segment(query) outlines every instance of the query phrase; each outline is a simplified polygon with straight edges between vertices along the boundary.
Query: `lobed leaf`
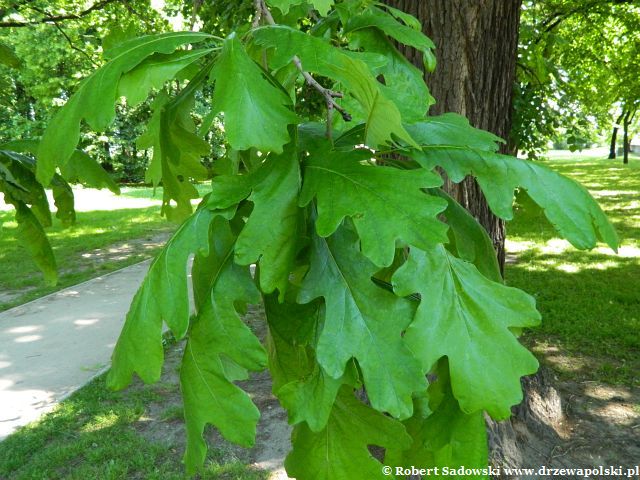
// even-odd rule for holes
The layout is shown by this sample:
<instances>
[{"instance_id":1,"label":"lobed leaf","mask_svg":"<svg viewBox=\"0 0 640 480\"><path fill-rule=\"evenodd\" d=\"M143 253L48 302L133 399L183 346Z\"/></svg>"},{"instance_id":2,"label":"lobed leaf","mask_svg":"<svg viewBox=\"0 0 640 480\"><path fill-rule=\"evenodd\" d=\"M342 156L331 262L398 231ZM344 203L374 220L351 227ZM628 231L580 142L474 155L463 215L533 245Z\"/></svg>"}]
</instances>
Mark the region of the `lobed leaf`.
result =
<instances>
[{"instance_id":1,"label":"lobed leaf","mask_svg":"<svg viewBox=\"0 0 640 480\"><path fill-rule=\"evenodd\" d=\"M316 349L317 361L327 374L336 379L342 376L350 359L355 358L360 366L371 405L377 410L387 412L398 418L408 418L412 412L412 393L426 389L426 381L418 363L405 344L402 334L413 318L414 306L411 302L377 286L370 279L379 269L358 251L356 235L342 226L334 235L326 239L314 235L312 240L310 269L304 280L299 296L299 302L306 303L321 297L325 300L324 324L319 334Z\"/></svg>"},{"instance_id":2,"label":"lobed leaf","mask_svg":"<svg viewBox=\"0 0 640 480\"><path fill-rule=\"evenodd\" d=\"M433 188L432 193L445 199L449 203L443 214L449 227L449 242L445 247L457 257L475 265L479 272L492 281L502 283L503 279L501 273L493 243L487 232L467 210L442 190Z\"/></svg>"},{"instance_id":3,"label":"lobed leaf","mask_svg":"<svg viewBox=\"0 0 640 480\"><path fill-rule=\"evenodd\" d=\"M439 186L442 180L436 175L422 170L406 170L368 165L361 163L372 156L370 151L336 152L324 147L307 158L304 167L304 182L300 200L302 206L307 205L315 196L317 200L318 218L316 224L318 235L325 237L334 233L346 216L351 218L361 239L362 252L378 266L389 266L393 260L397 241L402 240L407 244L426 249L446 241L446 226L436 218L446 207L446 202L440 198L425 194L421 189Z\"/></svg>"},{"instance_id":4,"label":"lobed leaf","mask_svg":"<svg viewBox=\"0 0 640 480\"><path fill-rule=\"evenodd\" d=\"M43 273L45 281L48 285L55 285L57 282L57 269L54 255L41 223L31 209L24 203L18 201L14 203L16 209L16 213L15 217L18 224L16 235L19 242L27 251L38 267Z\"/></svg>"},{"instance_id":5,"label":"lobed leaf","mask_svg":"<svg viewBox=\"0 0 640 480\"><path fill-rule=\"evenodd\" d=\"M409 449L402 451L396 447L387 450L385 457L385 464L409 467L419 465L423 468L445 467L452 468L486 469L488 465L488 445L485 421L481 411L468 414L462 411L452 393L446 368L447 362L443 360L444 368L438 368L438 380L429 387L430 404L427 411L416 409L416 414L404 423L408 433L413 439L413 445ZM488 480L488 476L480 474L466 477L478 480Z\"/></svg>"},{"instance_id":6,"label":"lobed leaf","mask_svg":"<svg viewBox=\"0 0 640 480\"><path fill-rule=\"evenodd\" d=\"M350 32L350 47L357 50L363 49L367 52L383 56L386 60L382 65L372 68L372 72L377 76L382 75L385 83L378 86L386 96L396 104L405 122L416 122L424 119L429 107L436 101L430 94L427 86L423 79L424 73L413 65L405 56L401 54L389 39L382 33L373 28L368 28Z\"/></svg>"},{"instance_id":7,"label":"lobed leaf","mask_svg":"<svg viewBox=\"0 0 640 480\"><path fill-rule=\"evenodd\" d=\"M0 150L0 164L2 164L7 172L3 177L3 184L1 190L5 195L5 202L12 204L18 209L17 203L30 205L30 210L35 216L38 222L44 227L51 226L52 222L49 203L44 188L35 178L35 163L33 159L14 151L4 150Z\"/></svg>"},{"instance_id":8,"label":"lobed leaf","mask_svg":"<svg viewBox=\"0 0 640 480\"><path fill-rule=\"evenodd\" d=\"M151 265L148 273L133 300L121 333L112 356L112 366L107 379L108 385L114 389L122 389L130 383L135 371L145 383L152 383L160 378L163 359L162 336L162 325L164 320L177 338L182 338L187 331L190 311L187 281L187 262L190 254L209 251L209 226L215 215L229 215L229 212L215 213L203 208L197 211L183 223Z\"/></svg>"},{"instance_id":9,"label":"lobed leaf","mask_svg":"<svg viewBox=\"0 0 640 480\"><path fill-rule=\"evenodd\" d=\"M298 195L300 188L300 171L297 152L294 147L287 147L282 155L271 155L255 173L243 176L231 175L216 177L212 185L212 192L208 200L209 208L225 208L247 199L255 205L238 239L235 250L235 260L241 265L249 265L256 262L260 265L260 286L263 293L273 293L277 288L282 296L286 290L289 276L298 247L298 237L301 221L301 212L298 206Z\"/></svg>"},{"instance_id":10,"label":"lobed leaf","mask_svg":"<svg viewBox=\"0 0 640 480\"><path fill-rule=\"evenodd\" d=\"M422 33L421 29L416 29L399 21L390 13L374 6L371 6L356 16L352 16L344 27L344 33L347 34L358 30L370 28L375 28L402 44L410 46L422 52L423 51L436 48L434 44L427 36Z\"/></svg>"},{"instance_id":11,"label":"lobed leaf","mask_svg":"<svg viewBox=\"0 0 640 480\"><path fill-rule=\"evenodd\" d=\"M468 175L475 175L492 211L498 216L506 220L513 219L513 206L514 190L518 187L524 188L533 201L543 209L546 217L559 233L578 249L593 249L599 241L603 241L616 251L619 244L617 234L604 213L586 189L578 183L540 164L490 152L466 148L442 146L427 147L415 157L423 166L430 169L437 165L445 170L452 181L460 182Z\"/></svg>"},{"instance_id":12,"label":"lobed leaf","mask_svg":"<svg viewBox=\"0 0 640 480\"><path fill-rule=\"evenodd\" d=\"M253 148L263 151L282 153L284 145L290 141L287 125L297 123L298 119L288 106L291 102L287 95L265 78L265 73L248 55L239 39L233 34L225 40L221 55L213 70L213 76L216 82L213 99L214 110L224 112L225 133L231 146L238 151Z\"/></svg>"},{"instance_id":13,"label":"lobed leaf","mask_svg":"<svg viewBox=\"0 0 640 480\"><path fill-rule=\"evenodd\" d=\"M120 187L95 159L81 150L76 149L72 154L68 161L60 169L62 178L67 182L74 183L79 183L86 187L99 189L106 188L116 194L120 194ZM1 145L0 148L25 153L29 153L36 156L39 148L40 142L36 140L16 140ZM35 169L35 161L33 164Z\"/></svg>"},{"instance_id":14,"label":"lobed leaf","mask_svg":"<svg viewBox=\"0 0 640 480\"><path fill-rule=\"evenodd\" d=\"M203 57L214 51L214 49L196 49L194 50L182 50L167 54L156 54L148 58L122 76L118 84L118 91L117 96L125 96L130 106L136 106L146 99L150 90L162 88L165 83L173 78L181 71Z\"/></svg>"},{"instance_id":15,"label":"lobed leaf","mask_svg":"<svg viewBox=\"0 0 640 480\"><path fill-rule=\"evenodd\" d=\"M56 166L64 166L73 152L78 142L81 121L85 120L93 130L101 131L111 123L115 115L115 104L117 97L118 84L122 75L137 66L148 57L156 53L170 53L185 44L201 42L211 38L210 34L195 32L172 32L160 34L144 36L125 43L112 50L112 60L83 81L78 90L62 109L53 117L44 135L38 151L37 179L44 185L48 185L55 172Z\"/></svg>"},{"instance_id":16,"label":"lobed leaf","mask_svg":"<svg viewBox=\"0 0 640 480\"><path fill-rule=\"evenodd\" d=\"M139 148L153 148L153 157L145 178L155 186L163 182L163 197L162 212L169 220L180 221L192 213L191 200L200 197L197 189L190 183L190 179L201 180L207 178L208 173L199 160L210 152L210 145L196 134L196 127L190 113L195 103L195 93L205 80L212 64L208 64L199 73L180 93L177 97L170 101L163 91L155 100L153 106L154 113L145 132L138 140ZM172 200L177 204L174 208Z\"/></svg>"},{"instance_id":17,"label":"lobed leaf","mask_svg":"<svg viewBox=\"0 0 640 480\"><path fill-rule=\"evenodd\" d=\"M253 282L249 269L235 265L232 260L235 238L226 220L219 216L213 219L211 245L208 257L200 256L200 261L206 263L207 282L210 287L208 298L204 299L190 330L180 371L181 389L183 394L188 441L185 458L188 473L192 474L205 463L206 445L202 436L207 423L214 425L226 439L246 447L252 446L255 440L256 428L260 413L247 394L232 382L241 377L237 372L246 370L259 371L266 367L266 353L258 340L238 315L239 305L260 302L260 295Z\"/></svg>"},{"instance_id":18,"label":"lobed leaf","mask_svg":"<svg viewBox=\"0 0 640 480\"><path fill-rule=\"evenodd\" d=\"M289 414L289 423L293 425L306 422L312 431L319 432L325 428L339 389L345 383L354 383L349 372L337 380L328 375L316 361L314 353L311 347L320 318L319 302L302 305L287 302L279 303L276 296L265 296L265 309L269 330L268 350L269 354L269 367L273 382L273 391Z\"/></svg>"},{"instance_id":19,"label":"lobed leaf","mask_svg":"<svg viewBox=\"0 0 640 480\"><path fill-rule=\"evenodd\" d=\"M401 423L365 405L355 398L351 388L343 387L332 410L326 428L320 432L316 433L303 423L295 427L292 437L293 449L284 461L288 475L301 480L329 480L355 478L381 479L390 478L383 473L382 464L375 459L368 450L368 446L372 445L389 448L393 447L406 448L412 443Z\"/></svg>"},{"instance_id":20,"label":"lobed leaf","mask_svg":"<svg viewBox=\"0 0 640 480\"><path fill-rule=\"evenodd\" d=\"M366 124L365 139L367 145L374 147L392 142L394 136L412 145L416 144L403 127L401 115L397 106L382 93L379 83L363 61L331 45L322 39L306 34L298 30L283 26L271 26L259 28L253 31L254 42L261 47L272 50L272 57L270 63L271 68L278 69L293 61L294 56L299 57L303 70L330 78L340 83L343 88L357 100L363 110L363 120Z\"/></svg>"},{"instance_id":21,"label":"lobed leaf","mask_svg":"<svg viewBox=\"0 0 640 480\"><path fill-rule=\"evenodd\" d=\"M538 367L538 362L530 352L518 343L510 328L532 327L539 324L540 316L535 307L534 299L520 290L491 281L484 276L471 264L455 257L440 246L426 251L412 249L406 263L394 275L393 282L397 295L421 294L421 301L414 320L405 331L405 341L415 356L420 360L424 374L429 372L437 361L445 355L449 361L453 392L463 412L468 413L485 410L496 420L510 417L510 408L522 400L520 377L534 373Z\"/></svg>"},{"instance_id":22,"label":"lobed leaf","mask_svg":"<svg viewBox=\"0 0 640 480\"><path fill-rule=\"evenodd\" d=\"M278 8L285 16L288 13L291 7L307 3L311 4L322 16L326 16L329 11L334 4L334 0L268 0L267 2L270 6Z\"/></svg>"},{"instance_id":23,"label":"lobed leaf","mask_svg":"<svg viewBox=\"0 0 640 480\"><path fill-rule=\"evenodd\" d=\"M418 144L428 149L440 146L473 148L484 151L493 152L497 151L500 143L504 143L504 140L489 132L471 127L467 117L454 113L446 113L441 115L428 117L419 122L404 126Z\"/></svg>"}]
</instances>

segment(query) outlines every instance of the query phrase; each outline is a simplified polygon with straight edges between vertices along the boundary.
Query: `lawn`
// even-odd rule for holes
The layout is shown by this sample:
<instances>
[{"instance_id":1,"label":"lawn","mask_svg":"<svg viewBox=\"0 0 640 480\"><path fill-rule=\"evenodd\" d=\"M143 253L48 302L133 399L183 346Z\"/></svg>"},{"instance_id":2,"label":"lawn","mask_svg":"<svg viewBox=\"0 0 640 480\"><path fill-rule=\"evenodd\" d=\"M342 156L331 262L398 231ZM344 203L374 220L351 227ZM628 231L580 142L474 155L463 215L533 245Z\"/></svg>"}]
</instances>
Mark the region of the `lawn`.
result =
<instances>
[{"instance_id":1,"label":"lawn","mask_svg":"<svg viewBox=\"0 0 640 480\"><path fill-rule=\"evenodd\" d=\"M526 202L521 202L517 209L514 221L508 224L508 250L516 261L506 267L506 280L509 285L519 287L534 295L543 317L543 325L538 329L527 333L525 339L541 357L563 375L572 378L633 386L640 385L640 160L635 157L627 167L620 161L576 155L555 158L546 162L550 167L581 182L599 202L615 226L622 241L618 255L603 246L588 252L576 250L563 240L559 239L539 209L533 208Z\"/></svg>"},{"instance_id":2,"label":"lawn","mask_svg":"<svg viewBox=\"0 0 640 480\"><path fill-rule=\"evenodd\" d=\"M148 387L138 382L123 392L112 392L106 388L104 376L99 377L63 402L52 412L44 416L41 420L21 429L0 443L0 478L8 480L39 480L43 479L100 480L138 479L151 480L176 480L185 478L181 455L184 450L185 436L176 367L182 350L176 343L170 343L166 348L167 361L161 381ZM266 474L247 465L246 452L219 440L209 450L201 480L265 480Z\"/></svg>"},{"instance_id":3,"label":"lawn","mask_svg":"<svg viewBox=\"0 0 640 480\"><path fill-rule=\"evenodd\" d=\"M17 226L13 219L13 210L0 208L0 263L3 267L0 271L0 311L4 310L89 279L133 264L152 257L158 252L164 241L176 227L160 215L160 201L162 197L162 188L155 189L144 187L124 187L119 198L105 191L93 191L76 188L77 223L67 229L54 217L52 227L46 230L53 248L59 270L59 283L53 287L44 284L42 275L21 246L15 240L15 230ZM205 184L197 186L202 195L209 187Z\"/></svg>"}]
</instances>

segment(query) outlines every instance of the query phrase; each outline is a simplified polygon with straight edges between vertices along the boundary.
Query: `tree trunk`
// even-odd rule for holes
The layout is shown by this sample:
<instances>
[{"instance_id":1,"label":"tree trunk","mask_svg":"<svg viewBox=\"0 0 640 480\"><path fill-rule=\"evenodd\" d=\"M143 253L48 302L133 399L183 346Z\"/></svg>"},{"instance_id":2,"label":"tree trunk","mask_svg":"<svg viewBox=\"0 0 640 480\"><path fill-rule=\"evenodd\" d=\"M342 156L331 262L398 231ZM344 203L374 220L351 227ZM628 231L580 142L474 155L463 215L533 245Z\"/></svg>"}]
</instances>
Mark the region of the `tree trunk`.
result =
<instances>
[{"instance_id":1,"label":"tree trunk","mask_svg":"<svg viewBox=\"0 0 640 480\"><path fill-rule=\"evenodd\" d=\"M629 159L630 141L628 133L631 115L631 111L628 111L625 116L623 126L623 164L629 164Z\"/></svg>"},{"instance_id":2,"label":"tree trunk","mask_svg":"<svg viewBox=\"0 0 640 480\"><path fill-rule=\"evenodd\" d=\"M475 127L487 130L507 140L510 134L512 115L512 95L515 79L521 0L385 0L386 4L403 10L414 15L422 22L424 32L436 43L438 64L434 73L425 75L425 79L438 103L429 112L434 115L452 111L466 116ZM543 443L552 445L557 436L550 426L562 415L559 396L551 384L549 374L542 370L534 376L523 379L525 401L515 409L511 421L497 422L487 419L492 465L517 467L529 464L543 464L545 459L536 457L536 450L529 446L527 438L521 434L528 431ZM472 213L491 235L502 270L504 266L504 248L505 232L504 223L490 212L485 198L474 179L468 178L459 185L446 185L451 194ZM403 49L403 53L417 66L422 68L422 56L411 49ZM515 154L506 145L501 148L502 153Z\"/></svg>"},{"instance_id":3,"label":"tree trunk","mask_svg":"<svg viewBox=\"0 0 640 480\"><path fill-rule=\"evenodd\" d=\"M618 128L616 125L613 129L611 139L610 146L610 150L609 154L608 159L616 159L617 155L616 149L617 147L617 140Z\"/></svg>"},{"instance_id":4,"label":"tree trunk","mask_svg":"<svg viewBox=\"0 0 640 480\"><path fill-rule=\"evenodd\" d=\"M619 126L623 119L625 115L624 109L621 115L620 115L615 123L612 134L611 139L610 147L610 151L608 159L616 159L617 155L617 137Z\"/></svg>"},{"instance_id":5,"label":"tree trunk","mask_svg":"<svg viewBox=\"0 0 640 480\"><path fill-rule=\"evenodd\" d=\"M507 140L511 129L512 109L512 95L515 78L521 0L386 0L385 3L414 15L422 22L424 32L436 43L438 64L434 73L425 75L426 82L437 102L429 114L436 115L448 112L455 112L466 116L473 126L487 130ZM476 217L492 238L502 271L504 266L505 252L504 248L505 236L505 223L492 214L476 181L470 177L458 185L447 183L446 190ZM417 66L422 69L422 56L413 49L404 49L404 53ZM512 153L503 145L502 153Z\"/></svg>"}]
</instances>

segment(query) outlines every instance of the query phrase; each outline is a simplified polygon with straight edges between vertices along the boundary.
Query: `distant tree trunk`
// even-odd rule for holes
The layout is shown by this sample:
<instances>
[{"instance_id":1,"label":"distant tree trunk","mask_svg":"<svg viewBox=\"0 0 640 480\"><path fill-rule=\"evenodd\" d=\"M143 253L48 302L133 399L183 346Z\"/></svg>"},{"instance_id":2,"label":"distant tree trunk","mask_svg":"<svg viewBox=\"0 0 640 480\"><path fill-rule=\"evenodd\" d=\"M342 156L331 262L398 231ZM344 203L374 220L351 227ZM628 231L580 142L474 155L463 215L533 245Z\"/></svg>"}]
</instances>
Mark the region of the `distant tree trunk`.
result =
<instances>
[{"instance_id":1,"label":"distant tree trunk","mask_svg":"<svg viewBox=\"0 0 640 480\"><path fill-rule=\"evenodd\" d=\"M386 0L385 3L414 15L422 22L424 32L436 43L438 64L434 73L425 75L425 79L437 101L430 113L436 115L448 112L455 112L466 116L473 126L487 130L508 140L511 127L512 113L512 95L515 78L521 0ZM489 210L486 200L474 178L467 178L459 185L447 184L446 189L477 218L492 238L500 265L503 270L505 255L505 224ZM423 67L422 57L415 50L406 48L403 53L419 68ZM510 154L508 147L503 146L501 152Z\"/></svg>"},{"instance_id":2,"label":"distant tree trunk","mask_svg":"<svg viewBox=\"0 0 640 480\"><path fill-rule=\"evenodd\" d=\"M616 159L617 155L617 137L619 126L623 119L625 114L624 109L622 113L618 118L614 125L612 134L611 139L609 156L608 159Z\"/></svg>"},{"instance_id":3,"label":"distant tree trunk","mask_svg":"<svg viewBox=\"0 0 640 480\"><path fill-rule=\"evenodd\" d=\"M630 141L628 133L629 125L631 121L631 111L628 111L624 117L623 130L623 164L629 164L629 159Z\"/></svg>"}]
</instances>

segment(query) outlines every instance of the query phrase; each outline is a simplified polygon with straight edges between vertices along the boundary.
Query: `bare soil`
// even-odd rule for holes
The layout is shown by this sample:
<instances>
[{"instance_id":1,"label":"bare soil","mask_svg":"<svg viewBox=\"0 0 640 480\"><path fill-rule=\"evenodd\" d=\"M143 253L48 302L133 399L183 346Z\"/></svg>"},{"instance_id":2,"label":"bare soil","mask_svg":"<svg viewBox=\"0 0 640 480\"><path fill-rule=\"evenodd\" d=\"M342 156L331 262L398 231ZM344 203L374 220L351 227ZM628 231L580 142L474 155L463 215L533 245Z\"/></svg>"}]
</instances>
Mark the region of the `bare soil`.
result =
<instances>
[{"instance_id":1,"label":"bare soil","mask_svg":"<svg viewBox=\"0 0 640 480\"><path fill-rule=\"evenodd\" d=\"M261 470L269 472L269 479L274 480L287 479L283 466L284 459L289 450L291 429L287 422L287 415L271 392L271 381L267 371L252 376L250 380L238 383L250 396L261 412L261 419L257 427L256 446L251 449L243 448L228 442L212 427L205 429L205 436L214 460L228 462L237 460ZM165 355L165 363L161 380L151 387L162 399L147 406L147 410L136 426L138 431L151 441L167 445L176 455L183 456L186 444L186 433L183 419L181 415L182 404L179 386L179 368L184 346L183 341L167 348ZM264 337L265 331L264 313L261 308L251 308L244 318L258 336ZM131 388L145 388L139 380Z\"/></svg>"},{"instance_id":2,"label":"bare soil","mask_svg":"<svg viewBox=\"0 0 640 480\"><path fill-rule=\"evenodd\" d=\"M543 367L537 375L523 380L523 386L527 394L525 401L514 409L514 417L510 420L499 424L489 421L492 450L492 462L494 466L538 469L542 466L553 468L590 468L611 466L622 467L624 472L640 463L640 390L631 388L606 385L591 381L560 380L549 367ZM542 475L518 476L504 474L497 478L529 479L550 478ZM552 476L555 479L573 479L586 477L568 476ZM587 478L623 478L622 476L604 477L592 476Z\"/></svg>"}]
</instances>

